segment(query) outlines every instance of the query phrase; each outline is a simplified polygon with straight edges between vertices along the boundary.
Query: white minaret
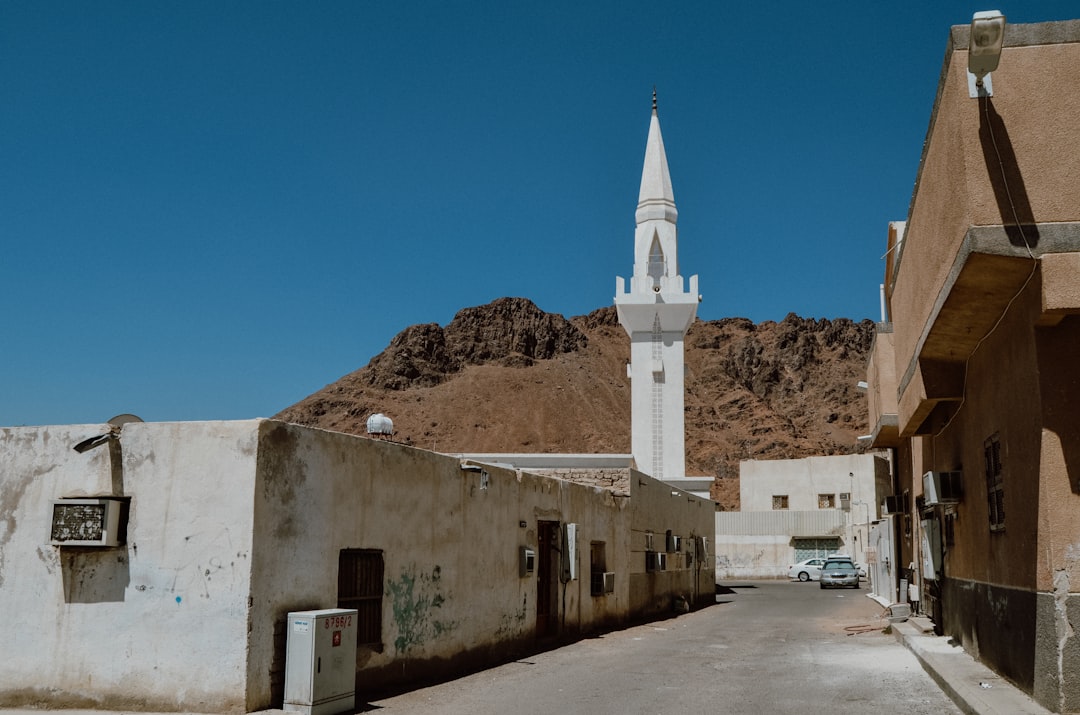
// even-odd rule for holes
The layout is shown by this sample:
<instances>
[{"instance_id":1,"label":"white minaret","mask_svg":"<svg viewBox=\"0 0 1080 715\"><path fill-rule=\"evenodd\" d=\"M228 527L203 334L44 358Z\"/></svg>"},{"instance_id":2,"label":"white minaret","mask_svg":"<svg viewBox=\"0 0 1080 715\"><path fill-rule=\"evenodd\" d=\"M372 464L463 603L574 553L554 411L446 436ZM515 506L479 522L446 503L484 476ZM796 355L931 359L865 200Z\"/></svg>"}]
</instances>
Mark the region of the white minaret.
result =
<instances>
[{"instance_id":1,"label":"white minaret","mask_svg":"<svg viewBox=\"0 0 1080 715\"><path fill-rule=\"evenodd\" d=\"M627 370L631 381L632 451L638 469L657 479L672 479L685 477L684 384L684 335L695 317L699 300L697 276L689 277L689 290L685 291L677 260L677 212L658 118L655 91L636 215L635 262L628 292L623 277L617 277L615 301L620 322L631 338L631 362Z\"/></svg>"}]
</instances>

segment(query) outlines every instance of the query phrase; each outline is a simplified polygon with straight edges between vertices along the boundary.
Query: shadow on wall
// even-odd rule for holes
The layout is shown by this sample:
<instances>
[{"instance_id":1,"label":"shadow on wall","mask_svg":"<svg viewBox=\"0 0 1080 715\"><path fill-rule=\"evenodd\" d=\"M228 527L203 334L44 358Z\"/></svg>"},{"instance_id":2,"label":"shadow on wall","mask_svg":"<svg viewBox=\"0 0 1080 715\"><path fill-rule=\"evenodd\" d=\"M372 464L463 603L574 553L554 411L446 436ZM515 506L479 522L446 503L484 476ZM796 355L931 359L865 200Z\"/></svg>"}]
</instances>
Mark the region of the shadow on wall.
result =
<instances>
[{"instance_id":1,"label":"shadow on wall","mask_svg":"<svg viewBox=\"0 0 1080 715\"><path fill-rule=\"evenodd\" d=\"M1040 237L1024 182L1007 129L1001 116L997 112L990 97L979 99L981 105L979 137L990 181L1009 241L1013 246L1034 249L1038 244Z\"/></svg>"},{"instance_id":2,"label":"shadow on wall","mask_svg":"<svg viewBox=\"0 0 1080 715\"><path fill-rule=\"evenodd\" d=\"M1080 437L1076 417L1076 405L1080 403L1080 375L1072 367L1075 363L1075 356L1080 353L1080 316L1068 316L1055 326L1037 328L1036 332L1042 405L1042 422L1045 429L1057 435L1062 452L1066 475L1073 493L1080 494Z\"/></svg>"},{"instance_id":3,"label":"shadow on wall","mask_svg":"<svg viewBox=\"0 0 1080 715\"><path fill-rule=\"evenodd\" d=\"M130 579L127 549L103 549L92 547L61 547L59 557L63 580L64 603L91 603L122 602Z\"/></svg>"}]
</instances>

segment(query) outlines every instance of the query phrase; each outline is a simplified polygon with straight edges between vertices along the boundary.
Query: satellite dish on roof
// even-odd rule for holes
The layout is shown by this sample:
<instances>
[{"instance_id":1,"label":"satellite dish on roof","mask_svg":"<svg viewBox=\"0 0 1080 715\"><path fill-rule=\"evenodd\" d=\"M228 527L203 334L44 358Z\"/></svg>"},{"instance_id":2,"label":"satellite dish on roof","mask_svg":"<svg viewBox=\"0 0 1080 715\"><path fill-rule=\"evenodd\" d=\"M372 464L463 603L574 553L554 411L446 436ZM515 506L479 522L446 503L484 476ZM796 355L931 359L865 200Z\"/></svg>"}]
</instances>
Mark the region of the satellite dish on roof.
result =
<instances>
[{"instance_id":1,"label":"satellite dish on roof","mask_svg":"<svg viewBox=\"0 0 1080 715\"><path fill-rule=\"evenodd\" d=\"M133 414L124 413L115 416L108 420L107 423L114 426L119 427L129 423L140 423L145 421Z\"/></svg>"},{"instance_id":2,"label":"satellite dish on roof","mask_svg":"<svg viewBox=\"0 0 1080 715\"><path fill-rule=\"evenodd\" d=\"M393 435L393 423L390 418L380 413L377 413L370 416L367 421L367 433L370 435L384 435L388 436Z\"/></svg>"}]
</instances>

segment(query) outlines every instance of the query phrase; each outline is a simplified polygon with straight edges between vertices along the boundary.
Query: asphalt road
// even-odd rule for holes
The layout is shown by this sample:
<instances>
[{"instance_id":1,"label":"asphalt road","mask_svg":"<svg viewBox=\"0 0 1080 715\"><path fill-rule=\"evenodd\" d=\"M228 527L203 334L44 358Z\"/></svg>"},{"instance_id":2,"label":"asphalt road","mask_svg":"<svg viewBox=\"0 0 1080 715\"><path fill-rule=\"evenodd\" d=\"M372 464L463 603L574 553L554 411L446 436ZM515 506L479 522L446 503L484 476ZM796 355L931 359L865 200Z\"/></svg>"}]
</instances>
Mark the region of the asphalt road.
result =
<instances>
[{"instance_id":1,"label":"asphalt road","mask_svg":"<svg viewBox=\"0 0 1080 715\"><path fill-rule=\"evenodd\" d=\"M928 676L908 650L880 630L888 623L879 619L881 608L861 590L821 590L816 583L762 581L728 584L732 593L717 596L717 605L675 618L602 635L447 683L367 704L369 710L388 713L436 713L452 715L619 713L732 713L775 714L903 712L907 715L954 713L960 712Z\"/></svg>"}]
</instances>

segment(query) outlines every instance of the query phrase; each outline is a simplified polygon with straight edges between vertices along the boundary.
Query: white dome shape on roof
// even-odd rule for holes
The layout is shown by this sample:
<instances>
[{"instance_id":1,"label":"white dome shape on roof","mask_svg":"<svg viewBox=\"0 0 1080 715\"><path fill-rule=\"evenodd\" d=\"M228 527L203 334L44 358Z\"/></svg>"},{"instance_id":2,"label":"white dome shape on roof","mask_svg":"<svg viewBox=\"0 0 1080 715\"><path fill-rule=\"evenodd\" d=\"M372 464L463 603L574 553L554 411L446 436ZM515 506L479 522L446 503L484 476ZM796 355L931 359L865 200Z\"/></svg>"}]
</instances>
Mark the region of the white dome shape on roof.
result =
<instances>
[{"instance_id":1,"label":"white dome shape on roof","mask_svg":"<svg viewBox=\"0 0 1080 715\"><path fill-rule=\"evenodd\" d=\"M370 416L367 421L367 434L393 435L393 423L390 418L380 413L377 413Z\"/></svg>"}]
</instances>

